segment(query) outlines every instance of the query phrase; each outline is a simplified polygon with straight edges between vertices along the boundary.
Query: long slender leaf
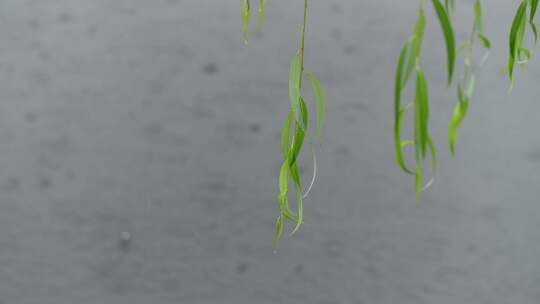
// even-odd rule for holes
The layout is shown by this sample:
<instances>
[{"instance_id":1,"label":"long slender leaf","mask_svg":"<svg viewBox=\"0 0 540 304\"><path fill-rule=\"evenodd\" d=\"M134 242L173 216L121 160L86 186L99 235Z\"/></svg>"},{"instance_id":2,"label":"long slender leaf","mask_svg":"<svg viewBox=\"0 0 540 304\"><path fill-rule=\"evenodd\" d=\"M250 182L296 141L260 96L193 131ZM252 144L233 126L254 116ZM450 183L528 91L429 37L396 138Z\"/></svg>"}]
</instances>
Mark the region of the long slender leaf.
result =
<instances>
[{"instance_id":1,"label":"long slender leaf","mask_svg":"<svg viewBox=\"0 0 540 304\"><path fill-rule=\"evenodd\" d=\"M517 59L518 53L521 46L521 42L523 29L523 25L524 23L528 0L523 0L520 5L513 20L509 37L509 60L507 70L508 68L509 77L512 81L513 77L514 66Z\"/></svg>"},{"instance_id":2,"label":"long slender leaf","mask_svg":"<svg viewBox=\"0 0 540 304\"><path fill-rule=\"evenodd\" d=\"M282 130L281 133L281 145L283 158L284 160L288 158L290 149L291 147L291 131L293 119L293 115L292 111L290 111L287 116L283 124Z\"/></svg>"},{"instance_id":3,"label":"long slender leaf","mask_svg":"<svg viewBox=\"0 0 540 304\"><path fill-rule=\"evenodd\" d=\"M276 251L279 244L279 242L282 236L283 230L283 218L280 214L276 220L275 227L275 232L273 242L273 247L274 251Z\"/></svg>"},{"instance_id":4,"label":"long slender leaf","mask_svg":"<svg viewBox=\"0 0 540 304\"><path fill-rule=\"evenodd\" d=\"M417 147L419 150L422 158L425 158L427 145L428 133L429 107L427 85L422 69L418 66L416 70L417 77L417 81L415 101L415 110L417 114L415 117L416 122L415 123L416 127L418 128L416 138Z\"/></svg>"},{"instance_id":5,"label":"long slender leaf","mask_svg":"<svg viewBox=\"0 0 540 304\"><path fill-rule=\"evenodd\" d=\"M266 0L260 0L259 9L259 15L258 22L255 29L255 33L256 33L260 32L265 21L265 10Z\"/></svg>"},{"instance_id":6,"label":"long slender leaf","mask_svg":"<svg viewBox=\"0 0 540 304\"><path fill-rule=\"evenodd\" d=\"M301 120L300 103L300 99L301 95L300 90L301 65L300 53L298 51L293 57L290 64L289 81L289 98L291 106L294 116L296 122L302 124Z\"/></svg>"},{"instance_id":7,"label":"long slender leaf","mask_svg":"<svg viewBox=\"0 0 540 304\"><path fill-rule=\"evenodd\" d=\"M248 44L249 40L250 33L250 29L251 9L250 0L243 0L241 10L242 21L243 27L243 39L245 44Z\"/></svg>"},{"instance_id":8,"label":"long slender leaf","mask_svg":"<svg viewBox=\"0 0 540 304\"><path fill-rule=\"evenodd\" d=\"M457 103L453 113L452 118L449 125L448 132L449 147L452 155L455 156L455 150L457 139L458 133L458 129L467 114L469 102L469 98L463 91L460 83L457 87L458 97L458 103Z\"/></svg>"},{"instance_id":9,"label":"long slender leaf","mask_svg":"<svg viewBox=\"0 0 540 304\"><path fill-rule=\"evenodd\" d=\"M454 32L447 12L444 7L439 0L432 0L433 5L434 7L444 34L446 47L447 51L448 79L448 84L451 85L453 75L456 55L456 51L455 42Z\"/></svg>"},{"instance_id":10,"label":"long slender leaf","mask_svg":"<svg viewBox=\"0 0 540 304\"><path fill-rule=\"evenodd\" d=\"M313 95L315 100L316 106L316 123L317 137L320 139L322 135L322 131L324 126L324 122L326 110L326 99L325 95L324 90L320 82L313 73L307 73L306 75L311 82L313 91Z\"/></svg>"}]
</instances>

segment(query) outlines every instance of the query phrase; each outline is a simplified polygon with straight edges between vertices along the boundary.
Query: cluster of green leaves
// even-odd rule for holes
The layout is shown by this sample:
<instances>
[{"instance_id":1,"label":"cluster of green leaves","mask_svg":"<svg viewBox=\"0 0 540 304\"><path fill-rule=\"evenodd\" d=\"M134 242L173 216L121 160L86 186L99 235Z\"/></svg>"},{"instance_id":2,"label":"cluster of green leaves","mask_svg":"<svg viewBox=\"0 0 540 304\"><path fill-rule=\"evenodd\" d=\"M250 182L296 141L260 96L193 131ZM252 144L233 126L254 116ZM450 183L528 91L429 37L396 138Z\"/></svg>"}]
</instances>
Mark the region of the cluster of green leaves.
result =
<instances>
[{"instance_id":1,"label":"cluster of green leaves","mask_svg":"<svg viewBox=\"0 0 540 304\"><path fill-rule=\"evenodd\" d=\"M279 194L277 200L279 211L275 226L274 248L276 248L282 236L285 223L290 222L294 224L291 236L303 225L303 202L309 193L316 177L316 162L315 151L313 147L314 139L310 134L309 124L310 120L309 110L302 91L302 84L305 77L311 82L316 113L315 119L316 125L316 139L320 141L324 124L326 108L326 97L321 83L314 74L305 70L304 62L305 37L307 22L308 0L304 0L304 11L300 39L300 46L291 61L289 72L289 92L290 110L283 124L281 135L281 147L283 160L279 175ZM298 160L305 142L312 144L314 172L311 183L305 192L302 183L302 179L298 164ZM249 35L251 0L243 0L242 9L242 15L244 42L248 43ZM259 31L264 21L264 5L266 0L260 0L259 22L255 31ZM291 183L294 187L294 195L296 202L295 211L291 206L289 199L290 192L289 187Z\"/></svg>"},{"instance_id":2,"label":"cluster of green leaves","mask_svg":"<svg viewBox=\"0 0 540 304\"><path fill-rule=\"evenodd\" d=\"M290 64L289 85L289 97L291 108L284 122L281 133L281 144L283 160L279 176L279 194L278 198L279 214L276 221L276 225L274 241L275 248L281 238L285 221L291 221L295 226L291 234L292 235L299 229L303 222L303 200L307 195L312 186L316 173L316 169L314 169L314 174L311 185L308 187L308 191L304 193L299 169L298 168L298 157L305 141L314 143L309 131L309 114L308 107L302 94L302 79L305 75L312 85L316 111L316 129L317 139L321 138L322 131L324 124L324 118L326 110L326 99L322 85L315 75L304 71L302 61L302 48L294 56ZM295 195L297 207L297 211L292 211L289 204L289 178L291 179L295 189ZM314 155L314 168L316 168L316 161Z\"/></svg>"},{"instance_id":3,"label":"cluster of green leaves","mask_svg":"<svg viewBox=\"0 0 540 304\"><path fill-rule=\"evenodd\" d=\"M243 29L243 39L245 44L248 44L251 33L252 33L251 28L251 9L253 5L251 0L242 0L241 12ZM259 0L259 7L258 11L259 13L258 17L258 21L253 33L258 33L261 29L264 23L265 19L265 8L266 0Z\"/></svg>"},{"instance_id":4,"label":"cluster of green leaves","mask_svg":"<svg viewBox=\"0 0 540 304\"><path fill-rule=\"evenodd\" d=\"M429 151L432 162L432 169L434 177L437 164L436 151L429 133L429 99L427 82L421 66L421 52L426 22L425 9L425 0L421 0L414 32L404 45L400 54L396 71L394 95L394 109L395 113L394 124L394 139L396 159L401 169L408 174L415 176L415 189L418 200L421 192L431 185L433 178L424 185L423 170L423 164ZM446 1L444 6L439 0L431 0L443 32L447 53L448 84L451 85L454 69L456 56L455 39L454 34L450 20L449 11L453 6L453 1ZM412 140L402 140L401 130L404 116L409 109L413 109L414 131ZM416 85L414 97L412 102L403 106L401 102L403 93L414 71L416 75ZM408 168L403 153L404 148L410 145L414 146L415 165L413 169Z\"/></svg>"},{"instance_id":5,"label":"cluster of green leaves","mask_svg":"<svg viewBox=\"0 0 540 304\"><path fill-rule=\"evenodd\" d=\"M459 127L463 121L467 113L470 101L474 92L475 82L475 66L473 65L472 58L473 48L477 38L485 49L489 49L491 46L490 40L484 35L481 0L476 0L474 7L474 19L472 32L468 40L463 44L459 50L465 52L464 67L463 72L457 84L457 101L448 129L448 140L450 151L454 156ZM478 65L481 66L487 57L487 52L486 54Z\"/></svg>"},{"instance_id":6,"label":"cluster of green leaves","mask_svg":"<svg viewBox=\"0 0 540 304\"><path fill-rule=\"evenodd\" d=\"M524 47L524 41L527 25L528 24L533 34L535 43L537 42L538 34L537 26L535 22L535 18L538 6L539 0L522 0L518 8L513 21L512 24L509 36L509 52L507 69L509 77L513 85L514 68L516 64L523 65L531 59L531 52L528 48Z\"/></svg>"},{"instance_id":7,"label":"cluster of green leaves","mask_svg":"<svg viewBox=\"0 0 540 304\"><path fill-rule=\"evenodd\" d=\"M278 216L276 222L274 247L281 239L285 223L290 222L295 224L291 234L296 232L303 223L303 201L313 186L316 174L316 161L313 145L314 141L309 132L310 114L302 90L303 79L307 78L312 84L316 113L316 139L320 139L326 108L326 101L321 83L315 76L304 69L304 50L307 16L308 0L304 0L304 8L303 23L301 28L300 45L291 62L289 76L289 90L290 110L283 125L281 135L281 146L283 158L279 176ZM428 85L421 64L421 52L426 24L425 5L427 0L420 0L418 16L413 33L405 43L401 50L396 70L394 94L394 140L397 163L403 171L415 177L415 188L417 199L424 190L432 184L433 178L426 183L423 177L424 163L429 155L431 159L432 176L435 176L437 164L436 150L429 132L429 102ZM457 100L448 128L448 141L450 152L455 155L459 127L465 119L474 90L476 69L481 66L487 57L487 53L477 64L473 64L473 50L477 41L488 51L492 45L484 33L481 0L474 0L474 20L470 37L457 49L451 20L456 0L431 0L444 37L447 56L447 68L448 86L452 85L457 54L464 53L464 62L463 71L456 84ZM524 44L527 28L531 29L535 44L539 36L535 19L539 0L521 0L520 4L513 20L509 36L509 52L507 70L513 85L515 64L522 65L531 59L531 51ZM304 192L298 160L305 142L312 145L314 165L314 174L308 190ZM264 22L265 0L259 1L259 18L255 30L251 32L251 18L252 0L242 0L242 18L244 43L248 43L251 34L259 31ZM412 109L413 127L412 139L402 140L402 128L405 116ZM411 78L415 79L414 95L411 102L402 105L403 94ZM405 160L404 149L410 146L414 148L414 165L411 169ZM294 187L296 206L295 210L291 207L289 199L290 194L289 187L291 183Z\"/></svg>"}]
</instances>

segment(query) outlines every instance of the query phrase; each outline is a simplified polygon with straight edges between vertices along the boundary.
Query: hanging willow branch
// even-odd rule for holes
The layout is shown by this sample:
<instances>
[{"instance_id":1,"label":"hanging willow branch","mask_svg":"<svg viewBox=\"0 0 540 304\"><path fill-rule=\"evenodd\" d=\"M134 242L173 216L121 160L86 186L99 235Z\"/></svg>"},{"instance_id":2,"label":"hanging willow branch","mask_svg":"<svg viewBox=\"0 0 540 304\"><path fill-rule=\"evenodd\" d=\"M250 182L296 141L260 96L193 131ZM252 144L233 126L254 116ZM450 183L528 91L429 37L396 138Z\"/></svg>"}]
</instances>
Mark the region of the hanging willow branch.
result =
<instances>
[{"instance_id":1,"label":"hanging willow branch","mask_svg":"<svg viewBox=\"0 0 540 304\"><path fill-rule=\"evenodd\" d=\"M538 6L539 0L522 0L516 12L511 28L509 36L509 53L507 69L509 77L511 81L511 88L513 85L514 81L513 77L515 64L523 65L531 59L532 53L529 49L523 46L527 25L528 24L533 34L535 44L538 39L538 30L535 22L535 18Z\"/></svg>"},{"instance_id":2,"label":"hanging willow branch","mask_svg":"<svg viewBox=\"0 0 540 304\"><path fill-rule=\"evenodd\" d=\"M307 104L302 93L302 87L304 76L310 81L312 86L316 112L316 138L320 140L324 123L324 118L326 110L326 100L323 88L320 82L313 73L307 72L304 66L305 45L308 11L308 0L304 0L303 18L301 27L299 48L291 60L289 72L289 92L290 110L284 122L281 133L281 145L283 161L279 176L279 194L277 200L279 211L275 226L274 248L276 248L282 236L285 222L290 222L294 224L291 235L298 231L303 223L303 201L311 189L316 175L316 160L314 148L312 146L314 172L312 182L304 194L302 179L298 165L298 158L306 141L313 146L314 139L310 136L309 127L310 118ZM244 33L244 43L248 41L249 37L251 0L244 0L242 7L242 17ZM296 205L296 210L292 209L289 202L289 186L291 182L294 186ZM258 32L264 21L264 8L265 0L260 0L259 21L256 30Z\"/></svg>"},{"instance_id":3,"label":"hanging willow branch","mask_svg":"<svg viewBox=\"0 0 540 304\"><path fill-rule=\"evenodd\" d=\"M435 175L437 164L436 151L429 133L429 103L428 86L421 65L421 51L426 23L425 8L425 0L420 0L418 16L413 34L404 45L400 54L396 71L394 95L394 140L396 159L401 169L408 174L415 176L415 190L418 201L421 192L428 188L432 183ZM439 0L431 0L438 18L444 35L447 54L448 85L452 83L456 55L454 34L450 20L449 11L453 6L453 2L447 1L443 7ZM413 109L414 131L412 140L402 140L401 132L404 116L409 109ZM416 74L416 86L415 95L412 102L402 107L402 94L413 72ZM408 168L403 155L404 148L410 145L414 146L415 165L413 169ZM429 151L432 164L433 177L424 185L423 163L426 159Z\"/></svg>"},{"instance_id":4,"label":"hanging willow branch","mask_svg":"<svg viewBox=\"0 0 540 304\"><path fill-rule=\"evenodd\" d=\"M305 42L308 8L308 0L303 0L304 4L299 46L290 63L289 76L289 93L290 109L283 124L281 135L281 147L283 160L279 175L279 193L277 201L279 210L275 228L274 247L279 243L286 222L293 223L292 235L303 225L303 201L311 189L316 175L316 160L313 145L315 139L320 140L326 109L326 101L322 86L315 76L304 69ZM404 172L415 177L415 189L417 200L422 192L432 184L436 172L437 162L436 150L429 131L429 103L428 84L422 68L421 52L427 20L425 13L426 0L419 0L418 17L412 34L402 47L397 64L394 91L394 136L395 154L398 165ZM448 128L448 143L451 154L455 155L459 128L466 116L474 91L476 70L484 63L491 45L490 41L484 34L481 0L474 0L474 20L470 36L459 49L456 49L455 38L451 19L455 5L455 0L431 0L444 37L446 52L447 77L448 87L452 85L457 55L464 52L464 66L456 84L457 100ZM532 53L524 44L527 28L531 30L535 44L538 39L538 32L535 20L539 0L522 0L513 19L509 35L509 53L506 69L513 86L515 65L523 65L531 59ZM247 44L252 33L257 33L264 23L266 0L259 0L258 21L254 31L251 30L252 0L242 0L243 41ZM305 142L312 145L314 171L313 180L304 194L298 160ZM302 85L304 76L311 82L316 112L316 138L311 138L309 130L310 117L307 104L302 92ZM412 139L402 140L402 125L410 109L412 113L413 126ZM403 93L411 79L415 79L415 89L411 102L402 105ZM478 63L473 62L473 50L478 40L487 53ZM410 146L414 149L414 165L409 167L404 156L404 149ZM429 155L431 162L432 178L426 182L424 178L424 164ZM289 184L294 186L296 209L291 207L289 199Z\"/></svg>"},{"instance_id":5,"label":"hanging willow branch","mask_svg":"<svg viewBox=\"0 0 540 304\"><path fill-rule=\"evenodd\" d=\"M452 154L455 155L459 127L463 121L467 113L470 101L474 92L475 84L475 69L483 64L487 58L487 52L481 60L479 64L475 66L472 61L473 49L477 38L485 49L489 49L491 45L490 40L484 35L483 24L482 8L480 0L476 0L474 7L474 19L472 31L468 40L463 45L459 50L465 52L463 73L459 79L457 85L457 102L448 129L448 138L449 148Z\"/></svg>"}]
</instances>

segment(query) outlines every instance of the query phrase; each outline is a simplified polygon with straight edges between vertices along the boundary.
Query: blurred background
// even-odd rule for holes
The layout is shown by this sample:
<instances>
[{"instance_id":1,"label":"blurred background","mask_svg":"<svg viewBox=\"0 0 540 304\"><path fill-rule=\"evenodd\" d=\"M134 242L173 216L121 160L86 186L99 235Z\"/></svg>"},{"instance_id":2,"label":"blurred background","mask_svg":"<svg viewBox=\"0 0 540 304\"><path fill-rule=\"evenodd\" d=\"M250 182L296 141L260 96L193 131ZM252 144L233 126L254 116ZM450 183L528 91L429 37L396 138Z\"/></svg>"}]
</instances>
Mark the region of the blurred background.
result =
<instances>
[{"instance_id":1,"label":"blurred background","mask_svg":"<svg viewBox=\"0 0 540 304\"><path fill-rule=\"evenodd\" d=\"M303 5L301 0L268 1L265 29L245 48L241 40L240 0L2 0L0 10L0 304L173 303L199 304L288 303L332 304L351 303L538 303L540 296L540 203L538 198L540 177L540 102L540 64L536 56L526 69L518 69L515 90L508 95L509 80L503 74L507 51L507 35L518 1L484 1L486 33L493 41L493 53L478 75L477 92L461 131L456 160L449 157L445 131L456 100L455 89L446 89L446 60L442 34L430 4L423 62L430 86L432 134L440 156L440 170L435 184L416 205L413 181L395 166L392 141L393 113L392 91L396 58L416 19L417 1L387 0L311 0L306 47L306 67L317 74L327 90L328 111L324 142L319 150L319 179L305 206L306 225L292 238L284 238L276 255L271 246L276 209L277 177L280 163L279 130L288 108L287 89L289 60L296 50ZM455 21L457 39L464 41L472 27L473 1L457 1ZM303 166L307 177L311 171L308 153Z\"/></svg>"}]
</instances>

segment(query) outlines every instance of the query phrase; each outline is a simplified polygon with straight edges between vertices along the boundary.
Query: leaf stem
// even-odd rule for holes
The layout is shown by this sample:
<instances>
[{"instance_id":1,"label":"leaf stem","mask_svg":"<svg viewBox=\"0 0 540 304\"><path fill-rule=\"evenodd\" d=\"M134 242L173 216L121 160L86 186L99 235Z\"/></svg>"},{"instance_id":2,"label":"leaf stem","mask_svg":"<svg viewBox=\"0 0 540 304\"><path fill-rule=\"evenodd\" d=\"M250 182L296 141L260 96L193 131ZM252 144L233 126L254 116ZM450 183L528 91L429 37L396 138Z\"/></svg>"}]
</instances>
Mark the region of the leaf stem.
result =
<instances>
[{"instance_id":1,"label":"leaf stem","mask_svg":"<svg viewBox=\"0 0 540 304\"><path fill-rule=\"evenodd\" d=\"M304 0L303 22L302 25L301 29L300 46L300 72L299 87L301 91L302 86L302 82L304 69L304 63L305 41L305 35L307 24L308 1L309 0Z\"/></svg>"}]
</instances>

